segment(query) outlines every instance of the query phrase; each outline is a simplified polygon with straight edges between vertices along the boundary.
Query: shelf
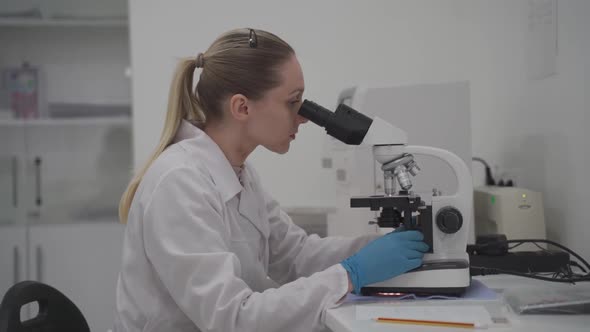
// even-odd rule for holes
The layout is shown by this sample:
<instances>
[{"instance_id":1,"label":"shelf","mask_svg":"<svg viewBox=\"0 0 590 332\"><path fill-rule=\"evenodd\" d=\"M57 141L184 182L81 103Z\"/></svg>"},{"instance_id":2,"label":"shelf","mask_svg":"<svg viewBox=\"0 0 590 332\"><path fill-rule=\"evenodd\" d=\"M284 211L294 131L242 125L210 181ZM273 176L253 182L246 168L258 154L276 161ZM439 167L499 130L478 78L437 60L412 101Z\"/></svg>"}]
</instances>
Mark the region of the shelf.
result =
<instances>
[{"instance_id":1,"label":"shelf","mask_svg":"<svg viewBox=\"0 0 590 332\"><path fill-rule=\"evenodd\" d=\"M30 119L0 119L0 126L18 127L20 126L24 127L37 126L75 126L98 125L131 125L131 118L126 116L120 116L116 117L91 117L69 118L52 118Z\"/></svg>"},{"instance_id":2,"label":"shelf","mask_svg":"<svg viewBox=\"0 0 590 332\"><path fill-rule=\"evenodd\" d=\"M0 18L0 27L128 27L128 20L122 18L120 19L99 19L101 18L93 19L52 19L30 18Z\"/></svg>"}]
</instances>

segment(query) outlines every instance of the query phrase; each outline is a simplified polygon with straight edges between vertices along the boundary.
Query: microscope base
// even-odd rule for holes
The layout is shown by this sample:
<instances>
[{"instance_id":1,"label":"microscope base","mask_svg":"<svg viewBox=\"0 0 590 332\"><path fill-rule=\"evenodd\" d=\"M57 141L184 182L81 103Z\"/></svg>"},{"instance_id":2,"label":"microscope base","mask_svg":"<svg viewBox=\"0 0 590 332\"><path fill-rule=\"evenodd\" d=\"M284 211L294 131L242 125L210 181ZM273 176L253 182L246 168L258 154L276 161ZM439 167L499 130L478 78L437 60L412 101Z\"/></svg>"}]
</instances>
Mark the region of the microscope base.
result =
<instances>
[{"instance_id":1,"label":"microscope base","mask_svg":"<svg viewBox=\"0 0 590 332\"><path fill-rule=\"evenodd\" d=\"M470 273L468 263L461 261L457 262L444 262L425 264L420 268L383 282L372 284L361 289L362 295L374 295L392 293L411 293L423 295L461 295L470 286ZM440 268L443 264L447 268ZM452 268L448 265L457 265Z\"/></svg>"}]
</instances>

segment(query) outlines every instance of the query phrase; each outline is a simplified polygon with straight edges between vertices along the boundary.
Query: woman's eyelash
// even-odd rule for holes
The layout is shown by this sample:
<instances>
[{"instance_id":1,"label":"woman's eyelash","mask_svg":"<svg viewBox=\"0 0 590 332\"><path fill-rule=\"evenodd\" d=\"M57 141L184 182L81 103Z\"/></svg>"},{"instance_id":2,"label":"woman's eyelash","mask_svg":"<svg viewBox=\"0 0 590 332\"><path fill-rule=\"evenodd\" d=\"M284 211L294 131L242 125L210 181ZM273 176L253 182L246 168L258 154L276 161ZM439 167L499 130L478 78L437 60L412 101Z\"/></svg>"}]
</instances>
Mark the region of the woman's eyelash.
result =
<instances>
[{"instance_id":1,"label":"woman's eyelash","mask_svg":"<svg viewBox=\"0 0 590 332\"><path fill-rule=\"evenodd\" d=\"M300 100L295 100L290 102L292 103L290 104L295 104L300 102Z\"/></svg>"}]
</instances>

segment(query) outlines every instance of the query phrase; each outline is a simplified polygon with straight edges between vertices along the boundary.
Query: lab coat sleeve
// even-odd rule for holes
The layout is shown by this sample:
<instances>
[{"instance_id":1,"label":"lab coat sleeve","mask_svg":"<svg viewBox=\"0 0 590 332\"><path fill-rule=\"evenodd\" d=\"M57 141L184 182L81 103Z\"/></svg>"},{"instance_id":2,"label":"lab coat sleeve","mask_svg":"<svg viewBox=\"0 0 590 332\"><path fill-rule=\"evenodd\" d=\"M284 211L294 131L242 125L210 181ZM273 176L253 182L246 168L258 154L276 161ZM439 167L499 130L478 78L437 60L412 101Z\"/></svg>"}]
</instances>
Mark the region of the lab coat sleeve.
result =
<instances>
[{"instance_id":1,"label":"lab coat sleeve","mask_svg":"<svg viewBox=\"0 0 590 332\"><path fill-rule=\"evenodd\" d=\"M253 292L240 277L241 266L237 256L230 251L228 244L228 230L223 219L223 204L211 180L193 169L181 167L168 172L161 180L145 205L143 217L143 238L146 254L161 282L182 311L203 331L314 331L322 328L326 310L336 305L349 288L346 271L338 264L321 272L274 289L269 289L263 292Z\"/></svg>"},{"instance_id":2,"label":"lab coat sleeve","mask_svg":"<svg viewBox=\"0 0 590 332\"><path fill-rule=\"evenodd\" d=\"M269 275L273 280L281 284L290 282L300 277L306 277L340 262L344 259L355 253L366 244L377 237L377 234L366 235L355 237L329 237L321 238L316 234L307 235L305 231L295 224L291 219L280 207L279 203L269 195L264 193L270 225L270 252Z\"/></svg>"}]
</instances>

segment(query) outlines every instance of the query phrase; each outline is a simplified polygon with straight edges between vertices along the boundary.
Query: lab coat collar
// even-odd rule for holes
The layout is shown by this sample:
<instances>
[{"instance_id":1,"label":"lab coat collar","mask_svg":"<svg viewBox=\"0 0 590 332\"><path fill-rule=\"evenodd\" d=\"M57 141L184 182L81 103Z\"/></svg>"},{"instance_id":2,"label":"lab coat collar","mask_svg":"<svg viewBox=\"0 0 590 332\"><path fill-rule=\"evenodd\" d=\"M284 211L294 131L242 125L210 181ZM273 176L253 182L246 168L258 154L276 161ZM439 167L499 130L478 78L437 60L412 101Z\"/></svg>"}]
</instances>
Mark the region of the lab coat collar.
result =
<instances>
[{"instance_id":1,"label":"lab coat collar","mask_svg":"<svg viewBox=\"0 0 590 332\"><path fill-rule=\"evenodd\" d=\"M242 174L242 181L245 189L241 192L240 197L238 210L240 214L246 218L253 226L257 228L264 238L268 238L270 233L269 224L263 221L263 212L261 208L261 202L263 199L255 188L254 178L252 174L252 170L246 162Z\"/></svg>"},{"instance_id":2,"label":"lab coat collar","mask_svg":"<svg viewBox=\"0 0 590 332\"><path fill-rule=\"evenodd\" d=\"M188 121L183 119L174 139L174 143L180 142L190 153L199 152L196 157L202 159L203 163L208 170L214 183L219 189L225 204L242 190L242 186L239 181L237 176L227 158L219 146L202 130Z\"/></svg>"}]
</instances>

